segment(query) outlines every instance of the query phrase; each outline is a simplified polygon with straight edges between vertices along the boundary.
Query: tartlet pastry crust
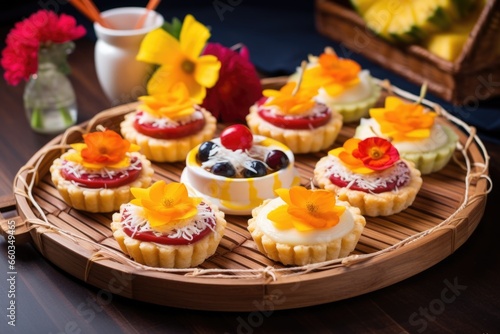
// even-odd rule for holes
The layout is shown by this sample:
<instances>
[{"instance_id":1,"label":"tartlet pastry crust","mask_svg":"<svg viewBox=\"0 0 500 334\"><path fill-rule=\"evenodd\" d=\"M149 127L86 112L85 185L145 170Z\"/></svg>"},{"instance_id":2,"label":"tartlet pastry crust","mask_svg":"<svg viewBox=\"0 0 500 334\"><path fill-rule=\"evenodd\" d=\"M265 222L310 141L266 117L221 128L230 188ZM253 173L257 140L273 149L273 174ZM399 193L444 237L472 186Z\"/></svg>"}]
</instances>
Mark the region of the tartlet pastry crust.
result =
<instances>
[{"instance_id":1,"label":"tartlet pastry crust","mask_svg":"<svg viewBox=\"0 0 500 334\"><path fill-rule=\"evenodd\" d=\"M339 113L332 111L331 118L328 123L317 128L300 130L292 129L286 129L278 127L262 119L258 114L258 106L254 105L250 107L250 112L246 117L247 125L253 133L274 139L288 146L292 152L296 154L317 152L329 148L335 141L343 124L343 118Z\"/></svg>"},{"instance_id":2,"label":"tartlet pastry crust","mask_svg":"<svg viewBox=\"0 0 500 334\"><path fill-rule=\"evenodd\" d=\"M69 153L65 153L59 158L55 159L50 168L51 178L56 188L66 203L71 207L80 210L97 213L113 212L119 209L121 204L129 202L133 197L129 189L135 187L144 188L150 185L154 171L149 160L143 155L137 152L132 152L131 157L137 157L140 161L142 165L142 169L137 179L129 184L114 188L87 188L79 186L71 181L65 179L61 174L61 170L65 156Z\"/></svg>"},{"instance_id":3,"label":"tartlet pastry crust","mask_svg":"<svg viewBox=\"0 0 500 334\"><path fill-rule=\"evenodd\" d=\"M186 137L174 139L158 139L147 136L137 131L133 126L135 118L136 112L133 112L126 115L120 125L122 136L132 143L139 145L143 154L152 161L159 162L174 162L183 161L186 157L188 153L192 148L205 141L213 138L216 130L216 119L211 113L204 109L201 109L206 121L204 128L199 132Z\"/></svg>"},{"instance_id":4,"label":"tartlet pastry crust","mask_svg":"<svg viewBox=\"0 0 500 334\"><path fill-rule=\"evenodd\" d=\"M255 208L252 212L252 218L249 219L247 228L251 235L259 251L272 260L280 262L285 265L304 265L343 258L347 256L355 249L360 237L366 223L365 219L360 213L359 209L344 202L343 204L352 215L354 221L353 228L341 238L326 242L311 244L290 244L277 242L264 233L257 223L257 218L264 207L272 200L270 199L264 201L261 205Z\"/></svg>"},{"instance_id":5,"label":"tartlet pastry crust","mask_svg":"<svg viewBox=\"0 0 500 334\"><path fill-rule=\"evenodd\" d=\"M168 245L134 239L126 234L123 230L121 212L116 212L112 217L111 228L115 239L123 252L131 257L136 262L153 267L170 268L187 268L194 267L202 263L209 257L215 254L217 248L223 236L227 224L223 212L219 210L216 206L210 205L216 221L215 230L210 233L200 240L192 244L186 245Z\"/></svg>"},{"instance_id":6,"label":"tartlet pastry crust","mask_svg":"<svg viewBox=\"0 0 500 334\"><path fill-rule=\"evenodd\" d=\"M422 180L420 171L413 166L413 163L405 161L410 171L410 180L408 184L393 191L378 193L377 194L340 187L332 183L329 178L328 167L333 163L327 155L318 161L314 170L314 182L318 187L335 192L340 200L347 201L353 206L358 207L363 215L375 217L378 216L388 216L402 211L410 206L413 202L422 185Z\"/></svg>"}]
</instances>

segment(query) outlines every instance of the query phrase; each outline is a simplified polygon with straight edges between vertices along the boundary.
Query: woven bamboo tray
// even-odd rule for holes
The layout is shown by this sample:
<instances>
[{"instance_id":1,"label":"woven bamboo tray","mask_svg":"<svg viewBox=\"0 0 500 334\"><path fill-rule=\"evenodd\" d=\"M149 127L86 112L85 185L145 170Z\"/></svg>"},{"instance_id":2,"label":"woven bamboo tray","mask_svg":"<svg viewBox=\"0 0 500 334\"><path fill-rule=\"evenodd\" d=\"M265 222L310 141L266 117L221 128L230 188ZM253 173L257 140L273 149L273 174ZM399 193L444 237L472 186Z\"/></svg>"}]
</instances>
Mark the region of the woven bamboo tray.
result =
<instances>
[{"instance_id":1,"label":"woven bamboo tray","mask_svg":"<svg viewBox=\"0 0 500 334\"><path fill-rule=\"evenodd\" d=\"M445 60L435 55L418 45L396 46L374 35L366 26L363 20L353 9L348 0L316 0L316 27L320 33L340 43L349 49L419 85L427 81L429 90L436 95L456 105L463 105L475 108L479 101L500 95L500 47L498 43L500 34L500 0L488 0L459 57L453 62Z\"/></svg>"},{"instance_id":2,"label":"woven bamboo tray","mask_svg":"<svg viewBox=\"0 0 500 334\"><path fill-rule=\"evenodd\" d=\"M490 184L487 170L489 158L481 142L466 124L458 124L467 131L462 133L446 116L440 117L440 121L453 126L461 137L455 160L438 173L424 177L423 186L412 206L401 213L387 217L367 218L367 224L354 253L343 260L336 260L303 267L285 267L268 259L258 252L246 228L248 216L226 216L228 227L216 253L197 268L182 270L152 268L137 264L122 253L110 230L111 214L95 214L78 211L68 207L62 200L52 183L48 171L53 160L62 153L61 144L81 141L81 133L94 129L99 124L117 130L123 115L134 110L136 104L129 104L103 111L88 123L72 128L43 147L19 172L14 181L14 190L19 217L15 217L17 241L31 241L46 259L75 277L98 288L136 300L188 309L227 311L260 311L296 308L336 301L363 294L393 284L429 268L451 254L469 238L482 217ZM316 163L327 151L314 154L296 155L296 166L300 174L302 184L308 186ZM154 164L155 180L178 181L184 166L183 162L168 164ZM355 124L348 124L343 127L335 146L340 145L354 134ZM392 87L393 92L410 99L417 98ZM264 80L264 85L269 87L283 81ZM8 227L4 220L1 225L4 234Z\"/></svg>"}]
</instances>

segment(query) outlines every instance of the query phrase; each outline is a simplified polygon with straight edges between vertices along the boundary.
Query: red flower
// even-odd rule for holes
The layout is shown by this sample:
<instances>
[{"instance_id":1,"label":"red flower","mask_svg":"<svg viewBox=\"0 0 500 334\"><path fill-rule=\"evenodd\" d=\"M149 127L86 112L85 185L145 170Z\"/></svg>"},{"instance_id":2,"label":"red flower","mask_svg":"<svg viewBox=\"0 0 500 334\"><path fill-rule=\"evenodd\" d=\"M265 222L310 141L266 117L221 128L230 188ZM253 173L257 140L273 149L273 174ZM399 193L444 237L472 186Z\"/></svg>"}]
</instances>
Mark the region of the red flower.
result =
<instances>
[{"instance_id":1,"label":"red flower","mask_svg":"<svg viewBox=\"0 0 500 334\"><path fill-rule=\"evenodd\" d=\"M208 43L203 53L205 55L215 55L221 63L221 68L219 74L219 78L215 86L207 90L207 94L202 104L202 106L208 110L221 122L241 122L245 120L245 116L249 113L249 109L256 101L262 97L262 89L259 77L253 65L250 61L248 51L246 47L241 47L239 52L216 43Z\"/></svg>"},{"instance_id":2,"label":"red flower","mask_svg":"<svg viewBox=\"0 0 500 334\"><path fill-rule=\"evenodd\" d=\"M9 33L6 39L6 46L2 52L1 64L5 71L4 77L7 82L12 85L17 85L22 79L27 80L31 74L36 73L38 65L38 51L40 47L46 47L53 43L64 43L81 37L85 35L86 31L84 27L76 25L76 20L71 16L64 14L58 15L51 11L45 10L41 10L20 22L16 23L14 27Z\"/></svg>"},{"instance_id":3,"label":"red flower","mask_svg":"<svg viewBox=\"0 0 500 334\"><path fill-rule=\"evenodd\" d=\"M364 166L374 170L383 170L391 166L400 159L399 152L388 140L377 137L373 137L360 141L358 144L358 148L351 153L354 157L359 159L363 162Z\"/></svg>"}]
</instances>

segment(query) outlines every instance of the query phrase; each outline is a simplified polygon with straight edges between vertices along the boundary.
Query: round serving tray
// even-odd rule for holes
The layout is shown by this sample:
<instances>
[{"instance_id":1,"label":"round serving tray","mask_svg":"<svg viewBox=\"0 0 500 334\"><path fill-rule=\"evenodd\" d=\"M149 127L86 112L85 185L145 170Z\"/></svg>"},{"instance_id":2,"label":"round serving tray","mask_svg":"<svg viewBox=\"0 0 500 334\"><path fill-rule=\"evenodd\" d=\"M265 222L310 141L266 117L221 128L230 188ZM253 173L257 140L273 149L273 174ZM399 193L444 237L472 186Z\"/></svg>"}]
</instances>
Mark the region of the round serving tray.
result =
<instances>
[{"instance_id":1,"label":"round serving tray","mask_svg":"<svg viewBox=\"0 0 500 334\"><path fill-rule=\"evenodd\" d=\"M412 206L401 213L386 217L367 218L366 226L354 253L345 259L298 267L287 267L268 259L257 250L246 228L248 216L225 215L229 225L216 253L197 268L185 269L164 269L147 267L136 263L121 252L110 230L111 214L96 214L75 210L66 205L51 182L49 168L53 160L63 152L69 143L81 141L81 134L93 130L99 125L119 131L119 124L124 115L134 110L137 104L122 105L102 112L88 122L70 129L47 144L20 170L14 181L14 190L18 213L16 233L20 239L27 236L45 258L68 273L98 288L132 299L169 306L191 309L226 311L258 311L296 308L336 301L363 294L393 284L427 269L450 255L469 238L483 215L487 194L491 185L487 172L489 157L481 142L470 127L453 118L438 106L425 100L423 102L440 113L439 121L448 124L459 134L460 142L453 160L440 172L424 176L423 185ZM296 164L303 186L309 186L315 164L327 151L314 154L296 155ZM154 180L179 181L184 166L184 162L153 164L155 171ZM338 146L353 135L356 124L345 124L334 146ZM418 98L385 83L379 83L391 93L412 100ZM263 86L270 87L283 83L281 79L263 80Z\"/></svg>"}]
</instances>

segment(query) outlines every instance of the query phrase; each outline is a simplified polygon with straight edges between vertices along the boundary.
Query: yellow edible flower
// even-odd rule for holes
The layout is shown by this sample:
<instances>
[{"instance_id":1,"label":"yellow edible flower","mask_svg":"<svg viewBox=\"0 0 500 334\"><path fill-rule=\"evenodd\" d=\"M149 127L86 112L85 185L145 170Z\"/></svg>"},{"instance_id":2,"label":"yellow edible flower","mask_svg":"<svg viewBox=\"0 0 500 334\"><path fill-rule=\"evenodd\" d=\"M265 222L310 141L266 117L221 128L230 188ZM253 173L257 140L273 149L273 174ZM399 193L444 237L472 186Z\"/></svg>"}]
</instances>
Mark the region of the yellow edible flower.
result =
<instances>
[{"instance_id":1,"label":"yellow edible flower","mask_svg":"<svg viewBox=\"0 0 500 334\"><path fill-rule=\"evenodd\" d=\"M166 233L174 229L183 227L190 223L190 218L193 218L198 212L197 206L202 202L201 198L195 197L189 197L185 184L173 182L168 184L165 181L161 180L156 182L148 188L131 188L131 194L135 197L130 203L137 206L143 207L145 216L148 221L151 228L156 231Z\"/></svg>"},{"instance_id":2,"label":"yellow edible flower","mask_svg":"<svg viewBox=\"0 0 500 334\"><path fill-rule=\"evenodd\" d=\"M346 208L343 206L336 206L335 193L321 189L316 189L310 190L300 186L295 186L290 189L280 188L275 191L286 204L278 207L269 213L267 218L272 221L275 227L279 229L289 229L294 228L302 232L318 229L325 229L330 228L338 224L340 217L344 212Z\"/></svg>"},{"instance_id":3,"label":"yellow edible flower","mask_svg":"<svg viewBox=\"0 0 500 334\"><path fill-rule=\"evenodd\" d=\"M326 49L325 52L318 57L318 64L309 68L304 71L302 85L306 88L323 88L330 96L337 96L347 89L359 83L359 77L358 75L361 70L360 65L355 61L348 59L340 58L330 49Z\"/></svg>"},{"instance_id":4,"label":"yellow edible flower","mask_svg":"<svg viewBox=\"0 0 500 334\"><path fill-rule=\"evenodd\" d=\"M186 85L179 81L178 83L174 84L166 94L151 95L138 97L143 103L140 108L140 109L158 118L165 117L172 119L175 119L191 115L195 110L193 101L190 97Z\"/></svg>"},{"instance_id":5,"label":"yellow edible flower","mask_svg":"<svg viewBox=\"0 0 500 334\"><path fill-rule=\"evenodd\" d=\"M130 165L130 158L126 153L139 151L140 147L135 144L131 144L128 140L124 139L117 133L111 130L98 131L82 135L85 143L75 143L70 146L76 151L71 151L66 155L65 159L81 165L86 168L91 169L113 168L118 169L125 168Z\"/></svg>"},{"instance_id":6,"label":"yellow edible flower","mask_svg":"<svg viewBox=\"0 0 500 334\"><path fill-rule=\"evenodd\" d=\"M300 89L296 90L297 83L293 82L289 82L279 90L267 89L263 91L263 95L268 98L264 105L265 106L274 106L278 108L278 112L287 115L301 115L306 113L311 110L315 103L313 96L315 95L315 91L304 89Z\"/></svg>"},{"instance_id":7,"label":"yellow edible flower","mask_svg":"<svg viewBox=\"0 0 500 334\"><path fill-rule=\"evenodd\" d=\"M201 103L206 95L206 89L214 86L218 79L221 64L217 57L210 55L200 55L210 36L209 30L191 15L187 15L184 20L178 40L160 27L148 33L143 40L136 58L140 61L160 65L148 82L147 87L148 94L153 96L165 94L176 82L183 82L186 86L190 95L197 103Z\"/></svg>"},{"instance_id":8,"label":"yellow edible flower","mask_svg":"<svg viewBox=\"0 0 500 334\"><path fill-rule=\"evenodd\" d=\"M436 113L425 109L422 105L413 103L407 103L399 98L392 96L386 98L384 108L374 108L370 109L370 116L379 124L382 135L389 137L394 141L418 140L429 137L431 133L431 129L434 124Z\"/></svg>"}]
</instances>

